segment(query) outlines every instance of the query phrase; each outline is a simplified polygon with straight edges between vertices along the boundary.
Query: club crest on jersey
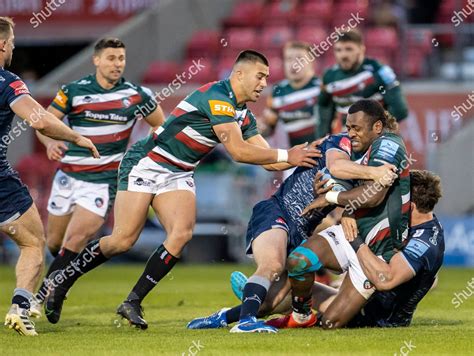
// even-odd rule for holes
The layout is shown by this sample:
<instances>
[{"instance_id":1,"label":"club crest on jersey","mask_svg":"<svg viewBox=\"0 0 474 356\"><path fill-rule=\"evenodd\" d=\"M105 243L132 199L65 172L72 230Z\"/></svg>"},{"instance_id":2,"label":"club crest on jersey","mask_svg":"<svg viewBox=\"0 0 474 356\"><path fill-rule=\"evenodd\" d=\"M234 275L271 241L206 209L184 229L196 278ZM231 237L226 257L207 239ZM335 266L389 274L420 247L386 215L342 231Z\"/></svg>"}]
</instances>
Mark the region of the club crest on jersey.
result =
<instances>
[{"instance_id":1,"label":"club crest on jersey","mask_svg":"<svg viewBox=\"0 0 474 356\"><path fill-rule=\"evenodd\" d=\"M131 103L131 102L128 98L124 98L122 101L122 102L125 108L126 107L130 107Z\"/></svg>"},{"instance_id":2,"label":"club crest on jersey","mask_svg":"<svg viewBox=\"0 0 474 356\"><path fill-rule=\"evenodd\" d=\"M368 280L365 280L363 285L364 287L364 289L369 290L373 288L373 287L372 283Z\"/></svg>"}]
</instances>

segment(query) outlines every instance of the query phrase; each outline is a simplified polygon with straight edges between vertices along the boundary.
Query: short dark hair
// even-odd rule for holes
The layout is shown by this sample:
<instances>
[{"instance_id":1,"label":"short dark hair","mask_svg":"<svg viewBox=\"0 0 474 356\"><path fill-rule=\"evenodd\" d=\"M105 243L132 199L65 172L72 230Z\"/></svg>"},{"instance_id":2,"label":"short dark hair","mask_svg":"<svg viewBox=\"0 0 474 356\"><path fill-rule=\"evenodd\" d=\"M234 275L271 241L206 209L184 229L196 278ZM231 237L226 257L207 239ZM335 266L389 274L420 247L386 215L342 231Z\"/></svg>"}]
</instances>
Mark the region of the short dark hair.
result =
<instances>
[{"instance_id":1,"label":"short dark hair","mask_svg":"<svg viewBox=\"0 0 474 356\"><path fill-rule=\"evenodd\" d=\"M427 213L432 212L442 195L441 178L433 172L426 170L410 170L411 199L412 202L416 204L417 210L422 213Z\"/></svg>"},{"instance_id":2,"label":"short dark hair","mask_svg":"<svg viewBox=\"0 0 474 356\"><path fill-rule=\"evenodd\" d=\"M283 51L284 51L291 48L298 49L302 49L309 53L311 50L311 46L309 43L302 41L290 41L284 44Z\"/></svg>"},{"instance_id":3,"label":"short dark hair","mask_svg":"<svg viewBox=\"0 0 474 356\"><path fill-rule=\"evenodd\" d=\"M12 31L15 26L15 24L12 18L8 17L0 17L0 37L4 39L8 39L10 36Z\"/></svg>"},{"instance_id":4,"label":"short dark hair","mask_svg":"<svg viewBox=\"0 0 474 356\"><path fill-rule=\"evenodd\" d=\"M246 61L249 62L259 62L269 67L269 63L266 57L261 53L254 50L245 50L241 52L240 52L234 64L234 65L238 63Z\"/></svg>"},{"instance_id":5,"label":"short dark hair","mask_svg":"<svg viewBox=\"0 0 474 356\"><path fill-rule=\"evenodd\" d=\"M353 42L360 45L363 44L363 38L362 34L358 30L352 29L342 33L342 35L338 38L337 42Z\"/></svg>"},{"instance_id":6,"label":"short dark hair","mask_svg":"<svg viewBox=\"0 0 474 356\"><path fill-rule=\"evenodd\" d=\"M95 45L94 48L94 54L96 55L100 53L103 49L110 48L125 48L125 45L120 39L112 37L101 38Z\"/></svg>"},{"instance_id":7,"label":"short dark hair","mask_svg":"<svg viewBox=\"0 0 474 356\"><path fill-rule=\"evenodd\" d=\"M361 99L349 107L348 113L352 114L356 113L360 111L364 112L370 119L370 123L371 127L376 121L380 120L384 128L394 131L398 129L398 125L395 118L387 111L383 107L378 101L369 99Z\"/></svg>"}]
</instances>

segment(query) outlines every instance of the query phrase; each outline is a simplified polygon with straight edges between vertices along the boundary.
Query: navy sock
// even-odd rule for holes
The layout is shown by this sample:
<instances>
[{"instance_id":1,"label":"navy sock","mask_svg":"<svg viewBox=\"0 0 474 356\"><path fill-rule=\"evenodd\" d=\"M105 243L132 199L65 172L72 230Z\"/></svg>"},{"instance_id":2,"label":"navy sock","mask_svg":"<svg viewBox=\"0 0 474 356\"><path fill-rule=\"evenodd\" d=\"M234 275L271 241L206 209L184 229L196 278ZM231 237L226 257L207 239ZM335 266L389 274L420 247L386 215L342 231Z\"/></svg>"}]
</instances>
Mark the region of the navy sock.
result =
<instances>
[{"instance_id":1,"label":"navy sock","mask_svg":"<svg viewBox=\"0 0 474 356\"><path fill-rule=\"evenodd\" d=\"M21 288L17 288L14 290L14 294L12 300L12 304L16 304L20 306L20 308L26 309L29 310L30 308L30 301L33 296L32 293L25 289Z\"/></svg>"},{"instance_id":2,"label":"navy sock","mask_svg":"<svg viewBox=\"0 0 474 356\"><path fill-rule=\"evenodd\" d=\"M238 305L230 309L226 312L226 319L228 324L234 323L234 322L238 321L240 317L241 309L242 305Z\"/></svg>"},{"instance_id":3,"label":"navy sock","mask_svg":"<svg viewBox=\"0 0 474 356\"><path fill-rule=\"evenodd\" d=\"M150 257L142 274L136 284L127 298L128 301L132 301L140 304L145 297L166 274L172 269L179 259L170 254L162 244Z\"/></svg>"},{"instance_id":4,"label":"navy sock","mask_svg":"<svg viewBox=\"0 0 474 356\"><path fill-rule=\"evenodd\" d=\"M242 301L243 299L240 316L240 321L244 318L251 317L256 317L259 309L265 298L268 290L270 286L270 280L263 277L257 276L251 276L248 280L244 288Z\"/></svg>"},{"instance_id":5,"label":"navy sock","mask_svg":"<svg viewBox=\"0 0 474 356\"><path fill-rule=\"evenodd\" d=\"M49 280L48 279L51 275L53 273L59 270L63 269L73 260L77 257L79 253L69 250L65 248L62 248L53 261L50 266L47 272L42 284L37 293L35 297L39 301L43 301L47 293L48 289Z\"/></svg>"}]
</instances>

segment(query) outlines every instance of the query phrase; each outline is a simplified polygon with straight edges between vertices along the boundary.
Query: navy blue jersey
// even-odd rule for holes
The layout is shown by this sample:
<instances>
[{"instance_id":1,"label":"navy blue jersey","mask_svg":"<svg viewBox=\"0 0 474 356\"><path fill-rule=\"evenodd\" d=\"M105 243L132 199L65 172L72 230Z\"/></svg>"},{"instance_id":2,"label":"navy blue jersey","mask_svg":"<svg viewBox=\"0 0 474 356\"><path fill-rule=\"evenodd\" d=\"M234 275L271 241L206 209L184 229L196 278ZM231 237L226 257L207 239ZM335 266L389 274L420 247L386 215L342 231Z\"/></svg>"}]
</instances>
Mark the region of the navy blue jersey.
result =
<instances>
[{"instance_id":1,"label":"navy blue jersey","mask_svg":"<svg viewBox=\"0 0 474 356\"><path fill-rule=\"evenodd\" d=\"M7 152L8 146L11 141L10 133L11 125L14 114L10 106L20 97L23 95L29 95L28 89L24 82L16 75L0 67L0 177L7 177L15 174L15 173L7 161Z\"/></svg>"},{"instance_id":2,"label":"navy blue jersey","mask_svg":"<svg viewBox=\"0 0 474 356\"><path fill-rule=\"evenodd\" d=\"M315 175L320 170L326 167L326 163L325 154L330 150L338 150L347 154L350 159L352 152L350 140L346 134L330 135L319 147L323 156L317 160L317 165L311 168L302 167L298 167L291 176L286 179L274 195L283 212L287 215L286 217L291 220L298 232L302 236L310 236L316 227L327 215L335 206L330 206L320 211L316 209L310 217L304 217L300 216L303 209L312 202L314 198L313 185Z\"/></svg>"},{"instance_id":3,"label":"navy blue jersey","mask_svg":"<svg viewBox=\"0 0 474 356\"><path fill-rule=\"evenodd\" d=\"M417 305L430 289L443 262L445 248L443 228L435 216L434 219L425 223L410 228L408 242L401 252L403 256L416 275L412 279L388 292L377 292L374 296L374 301L379 307L378 309L380 318L377 322L378 326L407 326L410 324Z\"/></svg>"}]
</instances>

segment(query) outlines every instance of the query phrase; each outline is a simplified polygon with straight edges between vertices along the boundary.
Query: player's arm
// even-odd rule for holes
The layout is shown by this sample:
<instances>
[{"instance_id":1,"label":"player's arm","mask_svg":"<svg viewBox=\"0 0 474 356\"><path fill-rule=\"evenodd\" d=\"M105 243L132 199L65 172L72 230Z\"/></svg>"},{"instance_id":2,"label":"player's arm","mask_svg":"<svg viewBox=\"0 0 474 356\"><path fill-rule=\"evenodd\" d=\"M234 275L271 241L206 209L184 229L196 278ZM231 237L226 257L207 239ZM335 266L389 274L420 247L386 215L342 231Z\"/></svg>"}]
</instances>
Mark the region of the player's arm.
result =
<instances>
[{"instance_id":1,"label":"player's arm","mask_svg":"<svg viewBox=\"0 0 474 356\"><path fill-rule=\"evenodd\" d=\"M396 118L398 122L402 121L404 119L408 116L408 108L406 100L402 92L400 84L395 74L391 68L386 65L382 65L375 75L379 80L379 89L382 94L388 112Z\"/></svg>"},{"instance_id":2,"label":"player's arm","mask_svg":"<svg viewBox=\"0 0 474 356\"><path fill-rule=\"evenodd\" d=\"M385 291L390 290L403 283L413 278L416 274L413 268L406 259L401 252L397 252L388 263L376 256L366 244L362 244L356 253L364 273L372 284L380 291Z\"/></svg>"},{"instance_id":3,"label":"player's arm","mask_svg":"<svg viewBox=\"0 0 474 356\"><path fill-rule=\"evenodd\" d=\"M93 143L88 139L75 132L52 114L44 109L40 104L29 95L23 95L12 103L10 106L16 115L27 122L29 125L42 134L55 139L68 141L85 148L89 149L94 157L99 158L99 154Z\"/></svg>"},{"instance_id":4,"label":"player's arm","mask_svg":"<svg viewBox=\"0 0 474 356\"><path fill-rule=\"evenodd\" d=\"M294 147L289 150L275 149L260 147L245 141L242 136L242 133L239 126L236 122L218 124L213 126L214 131L219 139L233 159L238 162L260 165L279 163L284 162L294 166L312 167L317 163L311 158L320 156L317 150L311 149L305 149L306 145L302 144Z\"/></svg>"},{"instance_id":5,"label":"player's arm","mask_svg":"<svg viewBox=\"0 0 474 356\"><path fill-rule=\"evenodd\" d=\"M67 145L62 141L51 138L42 134L38 131L35 131L38 139L41 143L45 146L48 159L58 161L62 158L63 154L67 149ZM50 105L47 110L49 112L61 121L66 114L61 111Z\"/></svg>"},{"instance_id":6,"label":"player's arm","mask_svg":"<svg viewBox=\"0 0 474 356\"><path fill-rule=\"evenodd\" d=\"M270 148L270 146L263 136L259 134L258 134L247 139L246 142L253 145L268 149ZM280 162L282 163L278 163L262 165L263 168L269 171L279 171L288 169L292 167L294 167L288 163L284 162Z\"/></svg>"},{"instance_id":7,"label":"player's arm","mask_svg":"<svg viewBox=\"0 0 474 356\"><path fill-rule=\"evenodd\" d=\"M151 126L153 132L154 131L163 124L165 120L165 116L163 111L160 105L157 105L156 109L151 113L143 119Z\"/></svg>"}]
</instances>

